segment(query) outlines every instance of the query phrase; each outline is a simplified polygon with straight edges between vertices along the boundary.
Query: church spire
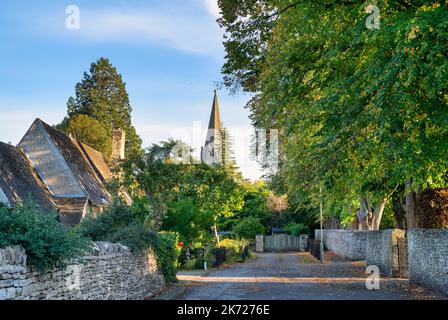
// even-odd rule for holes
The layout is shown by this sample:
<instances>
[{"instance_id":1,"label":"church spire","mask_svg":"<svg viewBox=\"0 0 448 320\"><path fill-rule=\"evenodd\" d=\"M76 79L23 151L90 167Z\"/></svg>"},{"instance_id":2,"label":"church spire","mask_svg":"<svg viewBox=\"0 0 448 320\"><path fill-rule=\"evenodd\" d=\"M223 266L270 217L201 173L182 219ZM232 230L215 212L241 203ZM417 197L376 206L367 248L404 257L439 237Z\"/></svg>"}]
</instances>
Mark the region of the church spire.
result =
<instances>
[{"instance_id":1,"label":"church spire","mask_svg":"<svg viewBox=\"0 0 448 320\"><path fill-rule=\"evenodd\" d=\"M210 118L207 135L204 147L201 150L201 158L202 162L209 164L222 164L222 150L223 136L222 138L223 127L220 114L218 100L217 90L215 88L214 93L214 98Z\"/></svg>"},{"instance_id":2,"label":"church spire","mask_svg":"<svg viewBox=\"0 0 448 320\"><path fill-rule=\"evenodd\" d=\"M221 130L222 128L222 124L218 101L217 91L215 88L214 93L214 97L211 114L208 129L217 130Z\"/></svg>"}]
</instances>

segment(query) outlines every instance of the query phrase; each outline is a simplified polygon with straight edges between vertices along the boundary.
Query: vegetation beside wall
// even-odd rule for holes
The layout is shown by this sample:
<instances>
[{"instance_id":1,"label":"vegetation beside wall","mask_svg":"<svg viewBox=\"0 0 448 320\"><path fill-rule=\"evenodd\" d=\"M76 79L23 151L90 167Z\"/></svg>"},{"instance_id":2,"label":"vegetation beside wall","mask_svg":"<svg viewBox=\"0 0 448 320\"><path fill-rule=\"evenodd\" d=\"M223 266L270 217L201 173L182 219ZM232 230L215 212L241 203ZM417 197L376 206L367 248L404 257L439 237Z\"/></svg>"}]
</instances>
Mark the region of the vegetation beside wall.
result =
<instances>
[{"instance_id":1,"label":"vegetation beside wall","mask_svg":"<svg viewBox=\"0 0 448 320\"><path fill-rule=\"evenodd\" d=\"M82 255L89 250L89 241L73 230L57 221L57 213L45 213L37 206L31 202L27 202L21 206L18 206L12 209L0 204L0 248L17 245L22 247L26 252L28 265L35 267L38 271L43 271L57 267L62 267L69 261Z\"/></svg>"},{"instance_id":2,"label":"vegetation beside wall","mask_svg":"<svg viewBox=\"0 0 448 320\"><path fill-rule=\"evenodd\" d=\"M131 207L119 201L117 201L97 218L90 217L83 222L78 228L83 236L89 238L93 241L105 241L115 243L120 243L129 247L131 251L137 254L141 253L149 249L153 249L157 257L158 266L159 270L163 273L167 282L175 282L177 263L180 252L178 248L178 234L170 232L164 232L156 233L145 221L145 214L139 210L139 207Z\"/></svg>"}]
</instances>

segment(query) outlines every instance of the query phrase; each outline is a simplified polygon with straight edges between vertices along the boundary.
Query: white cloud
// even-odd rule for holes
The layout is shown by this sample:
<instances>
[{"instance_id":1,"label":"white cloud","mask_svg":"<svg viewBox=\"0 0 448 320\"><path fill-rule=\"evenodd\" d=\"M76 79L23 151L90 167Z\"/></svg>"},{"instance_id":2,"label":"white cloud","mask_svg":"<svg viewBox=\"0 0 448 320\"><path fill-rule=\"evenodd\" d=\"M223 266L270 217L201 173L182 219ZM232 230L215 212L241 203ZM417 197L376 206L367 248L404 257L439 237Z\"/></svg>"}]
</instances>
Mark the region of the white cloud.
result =
<instances>
[{"instance_id":1,"label":"white cloud","mask_svg":"<svg viewBox=\"0 0 448 320\"><path fill-rule=\"evenodd\" d=\"M36 16L32 28L37 32L74 40L78 39L97 43L106 42L114 42L130 44L152 45L156 44L176 49L182 51L203 54L215 54L222 51L221 39L222 35L219 27L214 19L210 19L206 14L199 15L198 11L190 10L187 4L179 3L175 8L169 7L146 8L139 10L128 8L105 8L99 9L80 6L80 30L66 30L65 24L61 24L60 15L53 14L44 16L40 15ZM212 1L206 1L207 5L206 9L215 16L217 4ZM43 32L42 25L45 28Z\"/></svg>"},{"instance_id":2,"label":"white cloud","mask_svg":"<svg viewBox=\"0 0 448 320\"><path fill-rule=\"evenodd\" d=\"M218 1L216 0L203 0L205 6L208 11L213 17L218 18L220 17L220 9L218 5Z\"/></svg>"}]
</instances>

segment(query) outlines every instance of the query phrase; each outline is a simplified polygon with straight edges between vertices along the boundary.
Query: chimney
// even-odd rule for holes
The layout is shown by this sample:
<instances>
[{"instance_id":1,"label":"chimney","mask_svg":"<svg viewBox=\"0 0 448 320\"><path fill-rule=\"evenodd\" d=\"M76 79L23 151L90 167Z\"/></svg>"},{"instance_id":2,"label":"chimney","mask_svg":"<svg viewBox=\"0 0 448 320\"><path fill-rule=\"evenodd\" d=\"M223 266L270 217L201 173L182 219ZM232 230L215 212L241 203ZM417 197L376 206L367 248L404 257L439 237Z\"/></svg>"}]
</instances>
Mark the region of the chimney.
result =
<instances>
[{"instance_id":1,"label":"chimney","mask_svg":"<svg viewBox=\"0 0 448 320\"><path fill-rule=\"evenodd\" d=\"M111 160L114 161L120 161L125 159L125 139L126 135L124 131L120 129L118 130L113 130L112 139L112 151Z\"/></svg>"}]
</instances>

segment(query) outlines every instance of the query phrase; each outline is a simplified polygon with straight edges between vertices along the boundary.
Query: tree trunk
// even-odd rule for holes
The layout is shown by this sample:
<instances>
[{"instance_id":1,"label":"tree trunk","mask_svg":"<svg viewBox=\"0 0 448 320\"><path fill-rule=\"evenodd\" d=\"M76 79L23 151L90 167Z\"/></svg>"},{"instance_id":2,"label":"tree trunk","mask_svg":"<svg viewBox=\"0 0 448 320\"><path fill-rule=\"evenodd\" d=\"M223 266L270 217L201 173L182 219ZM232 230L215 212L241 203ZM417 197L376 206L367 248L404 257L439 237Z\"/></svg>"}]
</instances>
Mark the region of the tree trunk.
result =
<instances>
[{"instance_id":1,"label":"tree trunk","mask_svg":"<svg viewBox=\"0 0 448 320\"><path fill-rule=\"evenodd\" d=\"M416 206L416 194L411 188L411 181L408 181L405 188L406 192L406 208L407 228L409 230L415 228L416 228L415 208Z\"/></svg>"},{"instance_id":2,"label":"tree trunk","mask_svg":"<svg viewBox=\"0 0 448 320\"><path fill-rule=\"evenodd\" d=\"M375 208L374 213L374 219L373 226L373 230L379 230L384 210L387 202L387 198L384 198L379 202Z\"/></svg>"},{"instance_id":3,"label":"tree trunk","mask_svg":"<svg viewBox=\"0 0 448 320\"><path fill-rule=\"evenodd\" d=\"M220 244L220 238L218 234L218 231L216 223L213 227L213 229L214 231L217 244L218 248Z\"/></svg>"},{"instance_id":4,"label":"tree trunk","mask_svg":"<svg viewBox=\"0 0 448 320\"><path fill-rule=\"evenodd\" d=\"M368 195L360 194L359 198L360 204L360 208L357 214L359 223L360 223L361 230L371 230L371 224L370 222L373 214L370 208L370 203Z\"/></svg>"},{"instance_id":5,"label":"tree trunk","mask_svg":"<svg viewBox=\"0 0 448 320\"><path fill-rule=\"evenodd\" d=\"M382 199L376 206L374 209L373 209L368 195L361 194L359 199L360 203L360 209L357 214L359 222L360 222L361 230L379 230L384 210L387 202L387 198Z\"/></svg>"}]
</instances>

